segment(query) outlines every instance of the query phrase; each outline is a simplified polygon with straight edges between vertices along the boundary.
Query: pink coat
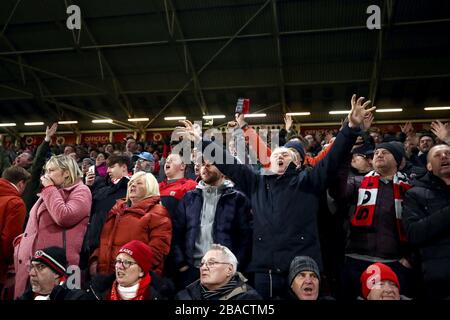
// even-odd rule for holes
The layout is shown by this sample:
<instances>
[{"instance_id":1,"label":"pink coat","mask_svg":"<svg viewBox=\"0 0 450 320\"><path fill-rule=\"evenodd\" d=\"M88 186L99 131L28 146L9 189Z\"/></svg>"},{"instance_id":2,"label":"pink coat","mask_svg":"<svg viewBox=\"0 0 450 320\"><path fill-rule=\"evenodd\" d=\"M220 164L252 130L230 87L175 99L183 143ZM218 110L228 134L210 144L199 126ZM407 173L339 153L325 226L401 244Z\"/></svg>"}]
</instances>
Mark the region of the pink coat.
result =
<instances>
[{"instance_id":1,"label":"pink coat","mask_svg":"<svg viewBox=\"0 0 450 320\"><path fill-rule=\"evenodd\" d=\"M91 208L92 198L89 188L80 181L70 187L59 189L53 186L43 189L38 200L30 211L30 216L24 233L15 240L14 263L16 275L15 284L15 297L20 296L25 290L28 283L28 269L31 257L36 250L51 246L55 246L64 247L63 243L64 233L66 240L66 253L69 265L79 265L79 255L89 219L90 212Z\"/></svg>"}]
</instances>

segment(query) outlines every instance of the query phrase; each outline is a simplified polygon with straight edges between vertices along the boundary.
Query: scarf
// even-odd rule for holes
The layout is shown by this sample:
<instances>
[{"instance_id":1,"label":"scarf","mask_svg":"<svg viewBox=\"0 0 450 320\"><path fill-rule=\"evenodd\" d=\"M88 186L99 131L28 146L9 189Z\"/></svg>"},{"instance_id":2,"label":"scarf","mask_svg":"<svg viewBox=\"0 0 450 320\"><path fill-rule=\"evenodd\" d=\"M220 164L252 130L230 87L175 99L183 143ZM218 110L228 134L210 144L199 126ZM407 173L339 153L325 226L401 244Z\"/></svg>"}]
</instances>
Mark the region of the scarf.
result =
<instances>
[{"instance_id":1,"label":"scarf","mask_svg":"<svg viewBox=\"0 0 450 320\"><path fill-rule=\"evenodd\" d=\"M223 286L215 290L209 290L202 285L200 283L201 289L201 294L203 299L206 300L218 300L223 296L227 294L236 288L238 285L237 277L235 276L226 284Z\"/></svg>"},{"instance_id":2,"label":"scarf","mask_svg":"<svg viewBox=\"0 0 450 320\"><path fill-rule=\"evenodd\" d=\"M351 219L352 226L357 227L368 227L372 226L375 211L380 175L374 171L370 171L363 179L358 191L358 198L356 210ZM406 191L410 189L411 185L408 184L407 177L400 172L398 172L393 176L394 199L394 203L396 218L396 222L401 242L406 242L406 234L401 223L402 215L402 202Z\"/></svg>"},{"instance_id":3,"label":"scarf","mask_svg":"<svg viewBox=\"0 0 450 320\"><path fill-rule=\"evenodd\" d=\"M135 296L136 297L134 297L128 300L143 300L147 298L146 293L151 282L151 277L149 273L147 273L139 282L139 287ZM116 280L114 280L111 291L107 300L123 300L120 295L117 289L118 285Z\"/></svg>"}]
</instances>

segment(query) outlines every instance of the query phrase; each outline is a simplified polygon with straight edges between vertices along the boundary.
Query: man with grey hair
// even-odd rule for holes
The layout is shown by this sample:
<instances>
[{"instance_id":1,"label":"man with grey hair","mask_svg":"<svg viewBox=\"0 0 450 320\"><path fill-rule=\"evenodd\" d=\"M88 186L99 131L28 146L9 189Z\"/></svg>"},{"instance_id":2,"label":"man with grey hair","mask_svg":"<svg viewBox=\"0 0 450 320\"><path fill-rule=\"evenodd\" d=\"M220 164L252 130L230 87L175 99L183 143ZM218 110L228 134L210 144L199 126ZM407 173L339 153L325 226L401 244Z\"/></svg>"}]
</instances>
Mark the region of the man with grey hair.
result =
<instances>
[{"instance_id":1,"label":"man with grey hair","mask_svg":"<svg viewBox=\"0 0 450 320\"><path fill-rule=\"evenodd\" d=\"M255 273L254 283L257 291L266 299L284 298L288 292L287 277L291 260L298 255L307 255L311 257L321 266L322 262L317 224L317 215L321 199L320 195L325 191L329 184L329 178L335 175L339 165L350 152L353 145L361 131L360 127L375 108L367 108L371 101L364 102L364 97L358 99L354 94L351 100L351 110L348 116L349 122L341 130L328 154L311 170L297 170L292 151L284 148L276 148L270 158L270 174L262 174L254 171L251 167L237 163L229 164L214 162L217 168L226 176L236 183L237 188L245 194L251 201L253 216L253 239L252 258L248 271ZM199 143L202 138L189 121L183 122L185 128L180 128L178 132L186 137ZM222 150L222 159L233 159L231 155L216 144L215 153ZM202 146L205 151L212 142L203 141ZM215 160L212 155L205 153L207 160Z\"/></svg>"},{"instance_id":2,"label":"man with grey hair","mask_svg":"<svg viewBox=\"0 0 450 320\"><path fill-rule=\"evenodd\" d=\"M213 244L210 249L203 257L200 264L200 279L187 286L186 288L177 294L176 299L179 300L261 300L260 295L250 286L246 284L247 280L240 272L237 272L237 258L228 248L219 244Z\"/></svg>"}]
</instances>

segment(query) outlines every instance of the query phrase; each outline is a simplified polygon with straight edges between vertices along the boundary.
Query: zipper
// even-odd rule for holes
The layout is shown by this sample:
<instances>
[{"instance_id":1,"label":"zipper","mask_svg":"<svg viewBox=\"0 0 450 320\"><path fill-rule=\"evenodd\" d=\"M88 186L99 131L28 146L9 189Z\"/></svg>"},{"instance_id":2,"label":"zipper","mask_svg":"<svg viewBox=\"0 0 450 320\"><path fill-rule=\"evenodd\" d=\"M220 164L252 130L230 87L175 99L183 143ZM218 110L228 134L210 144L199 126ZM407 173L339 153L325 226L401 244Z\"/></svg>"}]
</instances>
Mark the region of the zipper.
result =
<instances>
[{"instance_id":1,"label":"zipper","mask_svg":"<svg viewBox=\"0 0 450 320\"><path fill-rule=\"evenodd\" d=\"M273 292L272 277L272 271L273 270L269 269L269 276L270 288L269 286L270 294L270 298L273 298Z\"/></svg>"}]
</instances>

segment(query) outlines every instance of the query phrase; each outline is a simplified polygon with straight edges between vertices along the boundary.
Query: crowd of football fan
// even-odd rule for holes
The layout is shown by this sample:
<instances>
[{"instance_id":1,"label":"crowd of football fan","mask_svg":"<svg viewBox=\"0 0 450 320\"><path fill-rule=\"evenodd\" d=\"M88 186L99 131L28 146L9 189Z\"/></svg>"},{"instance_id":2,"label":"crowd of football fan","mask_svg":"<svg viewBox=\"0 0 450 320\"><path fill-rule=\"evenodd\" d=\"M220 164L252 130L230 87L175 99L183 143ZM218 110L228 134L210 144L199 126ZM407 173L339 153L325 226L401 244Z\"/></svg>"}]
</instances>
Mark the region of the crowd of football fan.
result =
<instances>
[{"instance_id":1,"label":"crowd of football fan","mask_svg":"<svg viewBox=\"0 0 450 320\"><path fill-rule=\"evenodd\" d=\"M60 146L50 143L57 132L57 123L47 127L44 140L38 148L0 147L0 283L1 299L39 300L143 300L166 299L195 300L237 300L260 299L319 300L324 299L351 300L450 299L450 127L448 123L432 122L429 132L415 132L411 123L400 126L398 132L382 132L372 125L374 107L367 101L354 95L351 99L351 110L337 133L302 136L294 130L292 117L285 116L285 127L280 130L273 151L239 113L227 126L233 137L229 143L218 143L218 139L202 137L202 132L187 119L175 130L182 139L157 143L137 141L131 137L121 144ZM175 150L182 144L196 146L188 156ZM217 161L218 157L232 162Z\"/></svg>"}]
</instances>

